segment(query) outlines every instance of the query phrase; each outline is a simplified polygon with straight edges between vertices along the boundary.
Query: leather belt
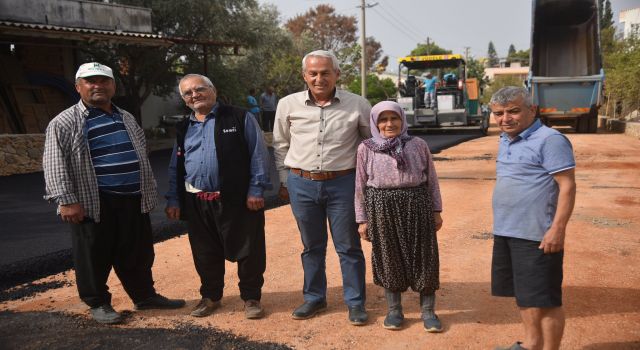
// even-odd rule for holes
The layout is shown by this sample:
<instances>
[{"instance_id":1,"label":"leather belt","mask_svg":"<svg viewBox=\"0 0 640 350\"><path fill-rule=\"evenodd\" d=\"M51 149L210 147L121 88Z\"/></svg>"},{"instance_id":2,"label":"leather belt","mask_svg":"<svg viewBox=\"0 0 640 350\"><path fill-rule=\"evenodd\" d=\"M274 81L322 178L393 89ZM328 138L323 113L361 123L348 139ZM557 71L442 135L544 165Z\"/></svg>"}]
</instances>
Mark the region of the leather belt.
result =
<instances>
[{"instance_id":1,"label":"leather belt","mask_svg":"<svg viewBox=\"0 0 640 350\"><path fill-rule=\"evenodd\" d=\"M215 192L207 192L201 191L203 192L199 192L195 193L196 197L201 200L206 201L215 201L220 199L220 193L219 191Z\"/></svg>"},{"instance_id":2,"label":"leather belt","mask_svg":"<svg viewBox=\"0 0 640 350\"><path fill-rule=\"evenodd\" d=\"M333 179L342 176L355 172L355 169L351 169L336 171L308 171L297 168L291 168L290 170L292 173L307 179L315 181L324 181Z\"/></svg>"}]
</instances>

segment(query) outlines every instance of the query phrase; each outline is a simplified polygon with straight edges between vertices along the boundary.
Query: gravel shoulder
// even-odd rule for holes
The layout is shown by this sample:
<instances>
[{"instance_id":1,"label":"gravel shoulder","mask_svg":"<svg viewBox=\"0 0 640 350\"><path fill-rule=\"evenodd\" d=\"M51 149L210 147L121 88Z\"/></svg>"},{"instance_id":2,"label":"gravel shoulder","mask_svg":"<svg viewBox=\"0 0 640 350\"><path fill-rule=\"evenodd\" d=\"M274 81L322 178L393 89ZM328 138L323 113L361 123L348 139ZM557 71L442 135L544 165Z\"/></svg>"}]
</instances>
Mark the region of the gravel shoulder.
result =
<instances>
[{"instance_id":1,"label":"gravel shoulder","mask_svg":"<svg viewBox=\"0 0 640 350\"><path fill-rule=\"evenodd\" d=\"M443 334L429 334L424 331L419 316L419 301L416 292L402 295L408 324L402 331L389 331L382 328L386 307L382 288L373 285L369 261L367 276L367 307L370 313L370 323L362 327L349 326L342 298L341 277L337 256L331 244L327 252L328 310L317 317L304 321L293 320L289 315L302 300L302 271L299 254L303 250L289 205L266 211L267 269L262 299L268 315L262 320L245 320L237 286L236 265L228 263L223 307L210 317L196 319L187 315L198 300L199 281L195 271L186 234L156 244L154 274L157 290L166 296L185 298L188 305L181 310L136 312L113 273L109 282L115 310L126 312L126 323L111 327L96 325L90 321L86 307L77 297L73 269L32 282L53 287L31 296L0 302L0 344L7 349L96 348L167 348L274 349L290 347L301 349L403 349L424 348L447 349L490 349L497 345L511 344L523 334L513 299L490 297L491 225L491 195L495 179L495 157L497 150L497 131L492 129L489 136L467 142L439 153L435 159L443 196L444 226L438 236L441 258L441 288L437 293L437 310L445 326ZM567 322L562 349L640 349L640 186L640 140L618 134L570 135L577 159L577 199L566 242L564 295ZM370 246L364 242L365 256L370 257Z\"/></svg>"}]
</instances>

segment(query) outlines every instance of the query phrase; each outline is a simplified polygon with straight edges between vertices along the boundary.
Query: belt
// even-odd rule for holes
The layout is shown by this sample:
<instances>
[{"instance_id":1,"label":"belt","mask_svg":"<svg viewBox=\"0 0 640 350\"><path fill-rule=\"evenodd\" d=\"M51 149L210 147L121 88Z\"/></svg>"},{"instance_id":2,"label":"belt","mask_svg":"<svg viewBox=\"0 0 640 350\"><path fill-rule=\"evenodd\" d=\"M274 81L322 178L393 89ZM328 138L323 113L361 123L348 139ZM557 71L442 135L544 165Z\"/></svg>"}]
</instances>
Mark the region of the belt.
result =
<instances>
[{"instance_id":1,"label":"belt","mask_svg":"<svg viewBox=\"0 0 640 350\"><path fill-rule=\"evenodd\" d=\"M336 171L308 171L296 168L291 168L290 170L292 173L307 179L315 181L321 181L330 180L342 176L355 172L355 169L351 169Z\"/></svg>"},{"instance_id":2,"label":"belt","mask_svg":"<svg viewBox=\"0 0 640 350\"><path fill-rule=\"evenodd\" d=\"M220 199L220 193L219 191L215 192L207 192L201 191L203 192L199 192L195 193L196 197L201 200L206 201L215 201Z\"/></svg>"}]
</instances>

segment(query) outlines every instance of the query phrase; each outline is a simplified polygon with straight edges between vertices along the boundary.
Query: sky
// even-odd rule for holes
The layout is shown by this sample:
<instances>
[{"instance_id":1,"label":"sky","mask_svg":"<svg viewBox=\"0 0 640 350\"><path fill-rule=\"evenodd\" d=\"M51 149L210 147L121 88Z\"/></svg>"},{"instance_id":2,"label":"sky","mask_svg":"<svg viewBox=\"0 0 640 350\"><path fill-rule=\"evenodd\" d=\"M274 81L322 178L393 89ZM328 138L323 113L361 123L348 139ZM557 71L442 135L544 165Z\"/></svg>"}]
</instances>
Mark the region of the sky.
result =
<instances>
[{"instance_id":1,"label":"sky","mask_svg":"<svg viewBox=\"0 0 640 350\"><path fill-rule=\"evenodd\" d=\"M383 55L388 55L390 59L389 70L397 70L394 63L400 57L406 56L420 43L426 42L428 37L441 47L464 55L467 46L471 56L478 58L486 56L489 42L493 42L499 56L506 56L509 47L512 43L517 50L528 49L530 44L531 14L532 0L367 0L368 5L376 5L366 10L366 36L372 36L382 44ZM280 13L282 23L295 16L304 13L320 4L331 4L339 14L353 16L360 20L360 0L258 0L262 4L269 3L275 5ZM618 23L618 13L623 10L640 7L640 0L611 0L615 23Z\"/></svg>"}]
</instances>

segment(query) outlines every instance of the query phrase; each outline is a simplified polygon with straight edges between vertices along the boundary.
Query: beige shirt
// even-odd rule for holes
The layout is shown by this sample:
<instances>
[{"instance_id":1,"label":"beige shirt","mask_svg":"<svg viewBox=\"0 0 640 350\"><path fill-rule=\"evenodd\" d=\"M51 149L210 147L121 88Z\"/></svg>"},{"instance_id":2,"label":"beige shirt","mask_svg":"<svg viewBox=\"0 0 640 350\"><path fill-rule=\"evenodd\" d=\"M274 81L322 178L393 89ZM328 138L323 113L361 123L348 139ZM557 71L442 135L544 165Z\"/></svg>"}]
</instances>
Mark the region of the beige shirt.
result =
<instances>
[{"instance_id":1,"label":"beige shirt","mask_svg":"<svg viewBox=\"0 0 640 350\"><path fill-rule=\"evenodd\" d=\"M356 162L357 147L362 140L371 137L369 125L371 106L367 100L360 96L343 90L336 90L335 96L329 104L321 107L311 100L308 90L289 95L281 99L277 107L273 137L273 145L275 153L275 160L281 183L286 184L289 168L298 168L308 171L337 171L355 168Z\"/></svg>"}]
</instances>

